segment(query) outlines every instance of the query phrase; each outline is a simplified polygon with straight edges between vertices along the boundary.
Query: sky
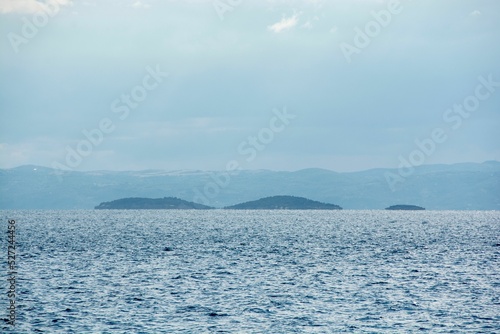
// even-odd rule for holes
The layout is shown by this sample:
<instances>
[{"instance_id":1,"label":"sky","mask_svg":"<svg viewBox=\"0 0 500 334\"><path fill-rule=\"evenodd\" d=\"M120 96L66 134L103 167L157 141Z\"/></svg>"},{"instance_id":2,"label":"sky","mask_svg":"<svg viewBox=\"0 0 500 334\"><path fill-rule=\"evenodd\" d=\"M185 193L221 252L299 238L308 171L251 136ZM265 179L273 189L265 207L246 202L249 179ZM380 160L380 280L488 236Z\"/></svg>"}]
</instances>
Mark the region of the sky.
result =
<instances>
[{"instance_id":1,"label":"sky","mask_svg":"<svg viewBox=\"0 0 500 334\"><path fill-rule=\"evenodd\" d=\"M99 0L0 0L0 169L30 164L69 170L223 170L237 166L244 169L297 170L307 168L323 168L341 172L424 164L474 162L500 159L500 2L496 0L455 1L306 0Z\"/></svg>"}]
</instances>

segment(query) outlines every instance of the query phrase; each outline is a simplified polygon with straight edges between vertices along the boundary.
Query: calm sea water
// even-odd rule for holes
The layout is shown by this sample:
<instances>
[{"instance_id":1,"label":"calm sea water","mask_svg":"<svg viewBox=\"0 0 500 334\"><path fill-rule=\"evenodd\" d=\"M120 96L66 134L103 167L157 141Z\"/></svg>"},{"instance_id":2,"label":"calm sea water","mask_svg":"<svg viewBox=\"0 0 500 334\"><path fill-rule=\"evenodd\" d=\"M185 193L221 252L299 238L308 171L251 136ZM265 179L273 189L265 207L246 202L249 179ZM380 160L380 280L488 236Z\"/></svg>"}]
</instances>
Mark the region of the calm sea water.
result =
<instances>
[{"instance_id":1,"label":"calm sea water","mask_svg":"<svg viewBox=\"0 0 500 334\"><path fill-rule=\"evenodd\" d=\"M3 321L2 332L29 333L383 333L496 333L500 332L500 212L465 212L317 211L1 211L3 229L7 232L7 219L16 219L18 277L17 288L17 324L14 332ZM4 256L2 270L1 318L7 318L7 242L5 236L1 243Z\"/></svg>"}]
</instances>

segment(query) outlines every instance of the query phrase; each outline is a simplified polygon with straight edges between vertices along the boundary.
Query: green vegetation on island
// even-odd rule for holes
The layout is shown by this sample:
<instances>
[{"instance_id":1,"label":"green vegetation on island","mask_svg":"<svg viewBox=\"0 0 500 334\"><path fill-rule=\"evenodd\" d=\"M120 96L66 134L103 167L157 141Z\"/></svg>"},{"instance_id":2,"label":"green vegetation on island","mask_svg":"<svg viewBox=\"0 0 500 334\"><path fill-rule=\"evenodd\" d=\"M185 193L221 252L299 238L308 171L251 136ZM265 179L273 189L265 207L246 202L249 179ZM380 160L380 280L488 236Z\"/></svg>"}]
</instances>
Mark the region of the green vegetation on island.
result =
<instances>
[{"instance_id":1,"label":"green vegetation on island","mask_svg":"<svg viewBox=\"0 0 500 334\"><path fill-rule=\"evenodd\" d=\"M183 200L178 198L172 197L165 197L157 199L143 198L125 198L116 200L109 202L104 202L95 207L95 209L147 209L151 210L170 209L176 209L185 210L194 209L199 210L214 209L211 207L200 204Z\"/></svg>"},{"instance_id":2,"label":"green vegetation on island","mask_svg":"<svg viewBox=\"0 0 500 334\"><path fill-rule=\"evenodd\" d=\"M394 205L387 208L385 209L388 210L425 210L425 208L413 205Z\"/></svg>"},{"instance_id":3,"label":"green vegetation on island","mask_svg":"<svg viewBox=\"0 0 500 334\"><path fill-rule=\"evenodd\" d=\"M231 206L225 207L225 209L242 210L312 210L341 210L342 208L338 205L319 202L301 197L289 196L273 196L253 201L247 202Z\"/></svg>"}]
</instances>

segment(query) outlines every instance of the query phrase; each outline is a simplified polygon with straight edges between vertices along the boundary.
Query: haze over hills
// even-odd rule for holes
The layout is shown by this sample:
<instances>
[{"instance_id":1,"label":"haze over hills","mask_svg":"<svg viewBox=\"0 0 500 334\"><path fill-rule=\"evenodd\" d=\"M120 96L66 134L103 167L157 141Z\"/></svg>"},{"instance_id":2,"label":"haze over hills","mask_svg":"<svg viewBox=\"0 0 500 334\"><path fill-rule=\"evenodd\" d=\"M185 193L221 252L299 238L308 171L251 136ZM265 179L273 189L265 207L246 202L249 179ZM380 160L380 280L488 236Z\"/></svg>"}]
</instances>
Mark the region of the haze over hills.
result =
<instances>
[{"instance_id":1,"label":"haze over hills","mask_svg":"<svg viewBox=\"0 0 500 334\"><path fill-rule=\"evenodd\" d=\"M396 169L374 169L360 172L340 173L322 169L308 169L291 172L260 170L240 170L236 176L223 172L187 171L167 171L153 170L120 172L102 171L78 172L74 171L62 172L50 168L35 166L25 166L9 169L0 169L0 209L91 209L100 203L128 197L161 198L171 196L202 204L221 208L266 197L283 194L303 197L326 203L334 203L345 209L381 209L400 203L409 203L424 207L429 210L500 210L500 162L491 161L483 163L471 163L448 165L429 165L417 167L411 174L397 182L392 189L386 179L387 173L399 175Z\"/></svg>"}]
</instances>

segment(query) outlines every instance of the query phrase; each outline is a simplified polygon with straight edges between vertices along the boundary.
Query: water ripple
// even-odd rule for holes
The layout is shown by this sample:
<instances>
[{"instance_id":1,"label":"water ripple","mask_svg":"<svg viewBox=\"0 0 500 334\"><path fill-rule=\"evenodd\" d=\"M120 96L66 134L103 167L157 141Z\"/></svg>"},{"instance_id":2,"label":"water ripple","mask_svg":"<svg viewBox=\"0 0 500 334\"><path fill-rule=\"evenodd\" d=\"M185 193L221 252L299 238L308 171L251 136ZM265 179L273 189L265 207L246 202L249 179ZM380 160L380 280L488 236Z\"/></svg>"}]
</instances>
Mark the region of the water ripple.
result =
<instances>
[{"instance_id":1,"label":"water ripple","mask_svg":"<svg viewBox=\"0 0 500 334\"><path fill-rule=\"evenodd\" d=\"M2 217L16 218L19 255L17 333L281 333L336 333L345 332L368 333L410 333L422 331L435 333L500 332L500 275L498 271L500 254L500 214L496 212L430 212L342 211L329 212L293 211L102 211L1 211ZM8 332L9 327L3 322L1 331Z\"/></svg>"}]
</instances>

